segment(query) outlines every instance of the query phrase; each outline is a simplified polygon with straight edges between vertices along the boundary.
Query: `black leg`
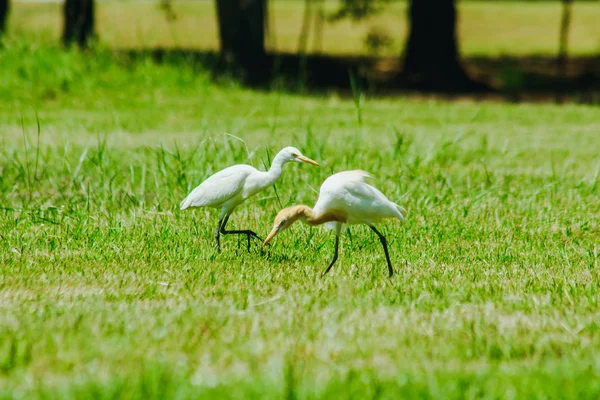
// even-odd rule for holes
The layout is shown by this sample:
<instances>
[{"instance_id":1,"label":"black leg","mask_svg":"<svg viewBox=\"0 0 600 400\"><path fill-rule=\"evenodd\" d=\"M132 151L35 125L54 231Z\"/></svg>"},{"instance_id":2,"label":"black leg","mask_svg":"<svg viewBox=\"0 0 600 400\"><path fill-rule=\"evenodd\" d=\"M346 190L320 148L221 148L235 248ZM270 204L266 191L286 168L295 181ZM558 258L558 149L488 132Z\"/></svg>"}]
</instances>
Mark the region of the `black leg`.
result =
<instances>
[{"instance_id":1,"label":"black leg","mask_svg":"<svg viewBox=\"0 0 600 400\"><path fill-rule=\"evenodd\" d=\"M222 223L223 223L224 217L223 217L219 220L217 228L215 232L215 238L217 245L218 252L222 251L221 250L220 241L220 231Z\"/></svg>"},{"instance_id":2,"label":"black leg","mask_svg":"<svg viewBox=\"0 0 600 400\"><path fill-rule=\"evenodd\" d=\"M393 270L388 251L387 245L387 241L386 239L374 226L370 225L370 228L377 234L384 249L385 254L387 262L389 277L393 277Z\"/></svg>"},{"instance_id":3,"label":"black leg","mask_svg":"<svg viewBox=\"0 0 600 400\"><path fill-rule=\"evenodd\" d=\"M326 270L323 272L322 276L326 275L333 266L335 263L338 257L339 240L340 232L336 232L335 250L333 258L330 263Z\"/></svg>"},{"instance_id":4,"label":"black leg","mask_svg":"<svg viewBox=\"0 0 600 400\"><path fill-rule=\"evenodd\" d=\"M251 230L235 230L227 231L225 228L229 218L229 215L226 215L221 225L220 226L220 233L224 235L233 234L242 234L247 235L248 252L250 249L250 238L252 237L262 242L263 240L256 233Z\"/></svg>"}]
</instances>

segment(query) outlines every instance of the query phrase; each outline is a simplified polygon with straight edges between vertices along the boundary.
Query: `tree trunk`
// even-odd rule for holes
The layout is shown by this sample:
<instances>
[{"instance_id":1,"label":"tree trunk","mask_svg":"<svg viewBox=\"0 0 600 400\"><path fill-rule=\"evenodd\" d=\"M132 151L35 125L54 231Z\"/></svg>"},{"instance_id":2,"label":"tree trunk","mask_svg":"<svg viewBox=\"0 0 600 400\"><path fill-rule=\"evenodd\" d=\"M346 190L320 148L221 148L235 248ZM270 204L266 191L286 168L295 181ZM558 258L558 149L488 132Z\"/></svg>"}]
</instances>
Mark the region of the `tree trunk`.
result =
<instances>
[{"instance_id":1,"label":"tree trunk","mask_svg":"<svg viewBox=\"0 0 600 400\"><path fill-rule=\"evenodd\" d=\"M7 19L9 10L9 0L0 0L0 35L1 35L5 32Z\"/></svg>"},{"instance_id":2,"label":"tree trunk","mask_svg":"<svg viewBox=\"0 0 600 400\"><path fill-rule=\"evenodd\" d=\"M69 45L75 43L82 48L86 47L94 36L94 0L65 0L64 7L64 22L63 41L65 45Z\"/></svg>"},{"instance_id":3,"label":"tree trunk","mask_svg":"<svg viewBox=\"0 0 600 400\"><path fill-rule=\"evenodd\" d=\"M473 81L467 76L460 62L456 33L457 13L455 0L411 0L409 8L410 31L404 54L403 78L407 80L410 87L422 90L432 90L453 91L472 90L479 86L484 86Z\"/></svg>"},{"instance_id":4,"label":"tree trunk","mask_svg":"<svg viewBox=\"0 0 600 400\"><path fill-rule=\"evenodd\" d=\"M264 66L266 56L265 45L265 26L267 7L267 0L216 0L216 4L222 57L228 63L234 63L242 67L248 75L249 79L254 80L262 78L266 72Z\"/></svg>"},{"instance_id":5,"label":"tree trunk","mask_svg":"<svg viewBox=\"0 0 600 400\"><path fill-rule=\"evenodd\" d=\"M566 79L567 71L568 42L569 37L569 33L571 22L571 15L573 0L562 0L562 6L563 6L561 19L559 41L558 66L560 76Z\"/></svg>"}]
</instances>

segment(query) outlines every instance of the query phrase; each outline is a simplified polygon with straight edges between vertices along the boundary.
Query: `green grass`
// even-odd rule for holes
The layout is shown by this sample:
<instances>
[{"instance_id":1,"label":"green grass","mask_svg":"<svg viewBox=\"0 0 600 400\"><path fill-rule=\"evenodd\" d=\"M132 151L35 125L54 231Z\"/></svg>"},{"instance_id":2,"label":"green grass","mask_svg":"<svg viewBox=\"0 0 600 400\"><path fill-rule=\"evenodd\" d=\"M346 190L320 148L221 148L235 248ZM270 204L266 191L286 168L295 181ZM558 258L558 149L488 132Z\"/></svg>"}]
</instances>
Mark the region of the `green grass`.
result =
<instances>
[{"instance_id":1,"label":"green grass","mask_svg":"<svg viewBox=\"0 0 600 400\"><path fill-rule=\"evenodd\" d=\"M519 105L490 103L360 99L357 103L334 96L303 97L282 93L251 92L226 82L214 85L205 74L182 62L157 64L149 60L116 60L104 50L81 54L33 44L8 42L0 55L0 392L2 398L310 398L597 398L600 393L599 245L600 109L581 105ZM281 181L237 210L230 227L251 228L265 236L279 208L296 203L314 204L319 184L333 172L361 167L376 175L375 186L410 211L405 222L383 224L396 274L389 280L377 238L366 227L353 227L343 235L339 261L326 278L319 277L333 253L333 232L297 225L280 235L264 252L255 246L249 253L236 238L224 237L222 254L215 252L212 234L218 219L217 211L179 212L178 204L188 191L218 169L243 161L261 167L284 145L294 145L323 166L286 165Z\"/></svg>"},{"instance_id":2,"label":"green grass","mask_svg":"<svg viewBox=\"0 0 600 400\"><path fill-rule=\"evenodd\" d=\"M467 56L538 55L557 55L562 4L558 1L536 2L502 2L460 1L458 33L462 53ZM218 49L217 26L213 1L173 1L173 9L178 18L170 23L156 2L114 1L97 2L97 28L101 41L109 47L132 48L174 47L207 50ZM391 40L390 46L382 50L381 55L400 56L405 44L408 25L406 19L406 2L394 2L385 7L383 12L359 23L346 20L336 23L324 23L321 47L313 31L309 38L307 51L330 54L359 55L368 53L363 39L374 28L387 34ZM33 35L45 41L58 41L62 26L61 4L15 1L10 19L10 32L14 35ZM269 37L267 48L279 51L297 53L304 6L302 1L270 0ZM573 6L572 21L569 39L569 52L573 55L596 55L600 49L600 2L576 2ZM337 2L327 1L326 12L333 13L337 8Z\"/></svg>"}]
</instances>

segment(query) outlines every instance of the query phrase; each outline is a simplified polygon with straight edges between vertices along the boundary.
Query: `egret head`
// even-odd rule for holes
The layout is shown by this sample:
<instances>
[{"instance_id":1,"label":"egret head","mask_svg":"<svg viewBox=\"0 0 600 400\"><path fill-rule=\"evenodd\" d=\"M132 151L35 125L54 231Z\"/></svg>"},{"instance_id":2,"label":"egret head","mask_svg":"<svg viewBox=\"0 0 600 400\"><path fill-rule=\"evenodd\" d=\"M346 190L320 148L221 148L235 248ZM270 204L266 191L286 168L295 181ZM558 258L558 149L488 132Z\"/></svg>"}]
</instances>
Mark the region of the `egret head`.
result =
<instances>
[{"instance_id":1,"label":"egret head","mask_svg":"<svg viewBox=\"0 0 600 400\"><path fill-rule=\"evenodd\" d=\"M296 148L290 146L282 149L278 155L282 156L285 162L291 161L308 163L316 166L320 166L317 162L305 156Z\"/></svg>"},{"instance_id":2,"label":"egret head","mask_svg":"<svg viewBox=\"0 0 600 400\"><path fill-rule=\"evenodd\" d=\"M285 208L280 211L275 218L273 228L263 243L263 247L270 242L277 234L286 229L290 226L300 218L302 217L306 217L310 210L307 206L302 205L298 205Z\"/></svg>"}]
</instances>

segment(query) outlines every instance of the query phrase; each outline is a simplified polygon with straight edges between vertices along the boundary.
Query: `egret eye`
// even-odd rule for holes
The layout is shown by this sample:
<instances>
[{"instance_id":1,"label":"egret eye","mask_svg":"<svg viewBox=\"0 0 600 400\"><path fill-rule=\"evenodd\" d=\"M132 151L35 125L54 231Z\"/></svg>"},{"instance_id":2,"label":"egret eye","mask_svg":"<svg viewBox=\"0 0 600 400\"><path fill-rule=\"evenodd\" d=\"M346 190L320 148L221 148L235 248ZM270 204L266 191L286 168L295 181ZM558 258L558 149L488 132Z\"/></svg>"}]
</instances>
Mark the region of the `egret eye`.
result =
<instances>
[{"instance_id":1,"label":"egret eye","mask_svg":"<svg viewBox=\"0 0 600 400\"><path fill-rule=\"evenodd\" d=\"M292 153L291 156L295 158L299 157L298 156L298 154L294 153Z\"/></svg>"}]
</instances>

